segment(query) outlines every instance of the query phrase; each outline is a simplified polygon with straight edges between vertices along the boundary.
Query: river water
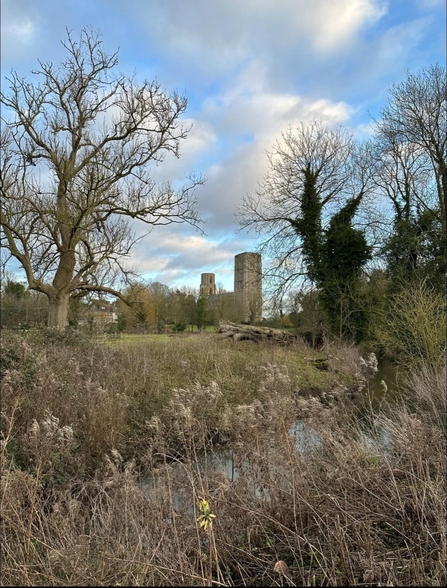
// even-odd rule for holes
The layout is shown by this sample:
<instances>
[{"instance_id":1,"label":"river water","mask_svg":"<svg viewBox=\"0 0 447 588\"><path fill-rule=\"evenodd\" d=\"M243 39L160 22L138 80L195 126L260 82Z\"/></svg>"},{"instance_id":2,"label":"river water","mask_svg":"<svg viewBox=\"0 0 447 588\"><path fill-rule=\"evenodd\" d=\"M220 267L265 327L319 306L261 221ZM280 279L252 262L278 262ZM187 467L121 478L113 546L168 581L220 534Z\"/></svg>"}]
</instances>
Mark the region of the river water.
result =
<instances>
[{"instance_id":1,"label":"river water","mask_svg":"<svg viewBox=\"0 0 447 588\"><path fill-rule=\"evenodd\" d=\"M371 408L373 414L378 411L385 401L391 404L395 401L399 385L396 367L389 360L383 360L378 362L378 370L368 385L364 393L368 395L366 405ZM237 480L244 472L244 464L236 465L232 450L222 449L199 457L196 465L201 477L205 478L209 475L214 475L219 472L229 481ZM299 419L292 424L289 432L297 448L303 452L310 451L321 443L321 439L316 430L310 425ZM363 434L363 442L366 448L372 451L379 444L386 449L390 441L390 436L383 426L376 426L373 419L366 419ZM148 497L157 493L160 485L163 481L164 473L158 474L148 474L141 482L141 486ZM180 493L174 493L174 508L178 509L182 506L183 500ZM363 406L359 408L358 419L362 421L365 414L365 396L360 400ZM180 462L174 462L169 465L178 472L185 466ZM256 496L261 492L254 483L252 491Z\"/></svg>"},{"instance_id":2,"label":"river water","mask_svg":"<svg viewBox=\"0 0 447 588\"><path fill-rule=\"evenodd\" d=\"M396 395L399 388L398 374L395 366L390 360L380 360L378 363L378 370L368 386L368 391L370 403L373 410L378 410L384 401L388 402L392 404L396 399Z\"/></svg>"}]
</instances>

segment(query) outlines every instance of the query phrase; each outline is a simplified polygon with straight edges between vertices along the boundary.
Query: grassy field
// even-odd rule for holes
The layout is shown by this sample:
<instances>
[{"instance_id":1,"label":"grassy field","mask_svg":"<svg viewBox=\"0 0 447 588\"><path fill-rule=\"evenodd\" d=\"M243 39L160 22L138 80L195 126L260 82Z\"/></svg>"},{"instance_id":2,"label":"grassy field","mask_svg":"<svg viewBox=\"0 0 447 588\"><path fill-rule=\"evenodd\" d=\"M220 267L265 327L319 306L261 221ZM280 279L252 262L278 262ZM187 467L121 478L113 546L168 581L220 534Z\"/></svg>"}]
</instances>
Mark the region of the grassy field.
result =
<instances>
[{"instance_id":1,"label":"grassy field","mask_svg":"<svg viewBox=\"0 0 447 588\"><path fill-rule=\"evenodd\" d=\"M169 343L172 339L172 335L162 334L130 334L124 333L117 335L109 335L99 336L98 340L108 345L115 344L126 344L165 343Z\"/></svg>"},{"instance_id":2,"label":"grassy field","mask_svg":"<svg viewBox=\"0 0 447 588\"><path fill-rule=\"evenodd\" d=\"M207 327L203 332L199 332L196 328L192 331L186 330L180 334L176 333L159 333L155 334L149 333L124 333L108 335L102 335L98 337L98 341L108 344L118 344L116 343L127 344L154 343L164 343L180 339L178 338L187 339L194 341L198 341L197 337L202 336L208 333L216 333L216 327Z\"/></svg>"},{"instance_id":3,"label":"grassy field","mask_svg":"<svg viewBox=\"0 0 447 588\"><path fill-rule=\"evenodd\" d=\"M215 334L124 336L113 344L72 334L66 336L51 332L4 333L2 337L2 585L95 585L201 585L232 586L289 585L445 585L445 373L423 368L411 376L392 407L382 403L380 412L372 412L365 387L374 363L362 360L356 347L334 347L318 352L299 345L287 347L220 340ZM233 475L207 467L206 454L222 452L232 457ZM320 442L303 450L292 433L296 421L313 430Z\"/></svg>"}]
</instances>

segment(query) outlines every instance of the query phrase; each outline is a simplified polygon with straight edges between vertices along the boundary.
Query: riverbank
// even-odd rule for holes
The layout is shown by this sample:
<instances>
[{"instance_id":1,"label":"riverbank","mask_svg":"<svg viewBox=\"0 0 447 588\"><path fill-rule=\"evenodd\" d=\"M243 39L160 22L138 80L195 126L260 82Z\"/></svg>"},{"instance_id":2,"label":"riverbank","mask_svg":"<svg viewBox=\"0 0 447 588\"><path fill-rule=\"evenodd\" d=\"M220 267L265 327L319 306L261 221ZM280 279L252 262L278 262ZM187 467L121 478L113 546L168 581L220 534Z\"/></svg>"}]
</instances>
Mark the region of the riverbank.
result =
<instances>
[{"instance_id":1,"label":"riverbank","mask_svg":"<svg viewBox=\"0 0 447 588\"><path fill-rule=\"evenodd\" d=\"M347 584L442 585L445 579L445 439L442 376L427 371L419 380L414 376L403 396L397 399L391 412L383 401L381 412L369 412L365 384L371 376L372 362L363 362L355 348L334 348L318 353L304 346L286 347L219 340L211 334L129 345L53 340L34 333L2 337L2 427L2 507L4 540L2 572L4 585L278 585L287 580L274 568L277 561L286 561L291 579L296 585ZM300 446L290 429L297 419L313 428L322 443ZM233 473L212 466L205 456L215 454L216 448L231 454ZM390 442L385 448L379 436L384 425L391 434ZM141 482L150 475L155 482L151 493ZM365 444L365 424L368 420L370 439ZM357 403L365 396L361 420ZM411 412L403 399L412 396Z\"/></svg>"}]
</instances>

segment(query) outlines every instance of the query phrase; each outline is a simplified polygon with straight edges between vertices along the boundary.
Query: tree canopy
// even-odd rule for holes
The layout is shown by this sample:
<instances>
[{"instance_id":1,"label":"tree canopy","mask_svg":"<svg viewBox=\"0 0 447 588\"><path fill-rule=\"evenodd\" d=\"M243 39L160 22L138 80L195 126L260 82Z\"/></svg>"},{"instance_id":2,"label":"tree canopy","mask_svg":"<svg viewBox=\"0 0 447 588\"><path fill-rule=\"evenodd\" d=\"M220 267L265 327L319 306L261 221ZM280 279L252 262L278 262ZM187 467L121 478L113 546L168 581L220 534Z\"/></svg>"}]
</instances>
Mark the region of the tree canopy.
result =
<instances>
[{"instance_id":1,"label":"tree canopy","mask_svg":"<svg viewBox=\"0 0 447 588\"><path fill-rule=\"evenodd\" d=\"M84 29L78 41L70 34L64 44L66 59L57 65L40 61L32 82L21 78L14 71L9 78L9 91L1 94L3 114L1 177L1 244L20 264L25 272L29 288L45 294L49 301L48 326L66 325L69 297L94 291L123 296L113 285L116 276L128 272L125 262L137 240L131 221L135 219L151 226L185 222L197 228L201 222L196 208L195 189L204 180L191 176L183 187L175 190L169 182L157 186L151 175L151 165L161 163L167 154L179 156L180 143L187 137L188 130L181 125L180 118L187 106L187 98L175 92L167 92L155 81L140 83L117 72L118 55L105 53L100 36Z\"/></svg>"}]
</instances>

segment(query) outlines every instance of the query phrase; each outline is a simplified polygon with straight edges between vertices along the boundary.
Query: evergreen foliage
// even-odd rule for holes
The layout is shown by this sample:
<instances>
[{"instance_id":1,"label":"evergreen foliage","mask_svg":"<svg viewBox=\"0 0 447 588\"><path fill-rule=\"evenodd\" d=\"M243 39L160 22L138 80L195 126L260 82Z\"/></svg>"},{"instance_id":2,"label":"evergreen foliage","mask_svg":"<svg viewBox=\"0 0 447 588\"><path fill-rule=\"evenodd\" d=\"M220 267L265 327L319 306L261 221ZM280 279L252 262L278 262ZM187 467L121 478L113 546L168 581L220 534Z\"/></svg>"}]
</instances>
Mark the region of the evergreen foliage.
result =
<instances>
[{"instance_id":1,"label":"evergreen foliage","mask_svg":"<svg viewBox=\"0 0 447 588\"><path fill-rule=\"evenodd\" d=\"M302 255L305 262L309 278L316 283L320 280L324 269L322 266L322 203L317 191L316 186L318 178L318 172L312 170L310 164L303 170L304 178L304 186L301 203L301 217L296 219L291 219L291 223L302 240Z\"/></svg>"},{"instance_id":2,"label":"evergreen foliage","mask_svg":"<svg viewBox=\"0 0 447 588\"><path fill-rule=\"evenodd\" d=\"M366 318L364 301L359 297L359 280L363 269L366 263L371 257L371 249L368 245L363 231L352 226L354 216L360 204L363 195L361 193L355 198L350 199L344 207L332 217L324 240L323 261L324 273L320 282L322 304L327 313L332 326L340 336L346 336L358 342L363 338L366 322Z\"/></svg>"},{"instance_id":3,"label":"evergreen foliage","mask_svg":"<svg viewBox=\"0 0 447 588\"><path fill-rule=\"evenodd\" d=\"M9 277L6 281L3 292L5 296L9 296L17 300L24 299L27 293L26 287L23 283L12 280Z\"/></svg>"},{"instance_id":4,"label":"evergreen foliage","mask_svg":"<svg viewBox=\"0 0 447 588\"><path fill-rule=\"evenodd\" d=\"M406 219L396 217L393 234L385 242L382 249L387 265L387 271L390 281L390 289L393 291L399 288L401 284L417 283L426 279L437 291L442 292L445 287L446 263L445 245L443 241L441 225L435 212L426 209L417 216Z\"/></svg>"},{"instance_id":5,"label":"evergreen foliage","mask_svg":"<svg viewBox=\"0 0 447 588\"><path fill-rule=\"evenodd\" d=\"M318 179L318 172L313 172L309 165L305 171L304 189L301 204L302 217L291 221L293 227L302 240L302 253L308 276L319 290L322 306L334 331L340 336L348 337L358 341L362 339L367 321L363 301L357 300L359 276L366 263L371 257L371 249L368 245L363 231L352 227L353 220L363 197L363 192L352 198L337 212L331 218L328 229L324 231L322 227L322 205L316 189L316 183Z\"/></svg>"},{"instance_id":6,"label":"evergreen foliage","mask_svg":"<svg viewBox=\"0 0 447 588\"><path fill-rule=\"evenodd\" d=\"M198 329L202 329L206 326L207 322L207 299L201 296L197 301L197 317L196 322Z\"/></svg>"}]
</instances>

